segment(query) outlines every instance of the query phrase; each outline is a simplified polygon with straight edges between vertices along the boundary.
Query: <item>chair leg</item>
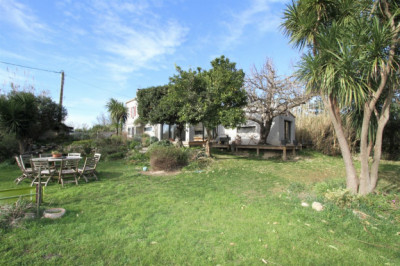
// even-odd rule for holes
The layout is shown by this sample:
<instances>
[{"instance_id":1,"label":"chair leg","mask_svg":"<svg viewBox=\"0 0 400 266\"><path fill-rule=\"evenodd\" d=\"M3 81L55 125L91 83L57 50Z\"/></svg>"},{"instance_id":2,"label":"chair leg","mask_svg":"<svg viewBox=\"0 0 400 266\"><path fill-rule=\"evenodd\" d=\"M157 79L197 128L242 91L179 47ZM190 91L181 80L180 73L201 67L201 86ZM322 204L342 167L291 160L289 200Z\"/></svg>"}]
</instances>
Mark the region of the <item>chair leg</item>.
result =
<instances>
[{"instance_id":1,"label":"chair leg","mask_svg":"<svg viewBox=\"0 0 400 266\"><path fill-rule=\"evenodd\" d=\"M22 180L24 180L27 176L23 174L23 175L20 176L13 181L18 185Z\"/></svg>"}]
</instances>

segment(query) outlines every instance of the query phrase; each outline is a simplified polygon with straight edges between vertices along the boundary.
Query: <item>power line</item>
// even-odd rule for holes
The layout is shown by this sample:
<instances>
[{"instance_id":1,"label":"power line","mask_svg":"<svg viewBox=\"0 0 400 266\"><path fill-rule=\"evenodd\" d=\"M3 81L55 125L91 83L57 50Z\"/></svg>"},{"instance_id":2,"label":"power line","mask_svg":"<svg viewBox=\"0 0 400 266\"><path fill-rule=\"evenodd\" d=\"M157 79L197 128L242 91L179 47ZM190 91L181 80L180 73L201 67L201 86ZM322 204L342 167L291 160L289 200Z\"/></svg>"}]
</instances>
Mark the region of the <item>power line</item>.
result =
<instances>
[{"instance_id":1,"label":"power line","mask_svg":"<svg viewBox=\"0 0 400 266\"><path fill-rule=\"evenodd\" d=\"M41 71L53 73L60 74L63 72L61 71L56 71L50 70L39 68L27 66L17 64L1 61L0 62L1 63L14 66L30 69Z\"/></svg>"},{"instance_id":2,"label":"power line","mask_svg":"<svg viewBox=\"0 0 400 266\"><path fill-rule=\"evenodd\" d=\"M133 98L132 96L128 96L120 93L118 91L117 93L114 91L102 88L99 87L89 83L85 81L83 81L77 78L70 75L66 74L66 77L68 77L82 83L86 85L102 91L113 93L118 95L121 96L129 98Z\"/></svg>"}]
</instances>

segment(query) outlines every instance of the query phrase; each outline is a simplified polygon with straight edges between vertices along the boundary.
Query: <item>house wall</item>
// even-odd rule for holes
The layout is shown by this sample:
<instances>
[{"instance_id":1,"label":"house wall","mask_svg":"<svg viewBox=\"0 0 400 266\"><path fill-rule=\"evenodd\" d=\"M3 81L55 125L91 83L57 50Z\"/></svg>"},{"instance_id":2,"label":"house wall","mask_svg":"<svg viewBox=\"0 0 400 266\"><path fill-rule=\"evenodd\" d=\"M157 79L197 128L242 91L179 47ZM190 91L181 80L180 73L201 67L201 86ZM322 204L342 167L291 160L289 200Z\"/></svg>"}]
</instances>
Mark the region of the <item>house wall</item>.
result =
<instances>
[{"instance_id":1,"label":"house wall","mask_svg":"<svg viewBox=\"0 0 400 266\"><path fill-rule=\"evenodd\" d=\"M241 143L244 145L253 145L257 144L260 138L260 127L258 123L248 120L247 120L245 124L240 127L232 129L226 128L222 126L218 126L216 140L218 141L219 138L229 136L230 138L230 142L235 141L237 136L241 136ZM134 125L134 121L138 118L137 107L138 104L135 98L125 103L128 109L128 116L124 130L129 138L131 138L135 135L140 135L144 133L148 134L150 136L154 136L161 140L162 139L166 139L163 135L161 124L151 125L142 125L138 126ZM270 133L267 139L267 143L273 145L281 145L281 140L285 139L285 121L290 121L290 142L287 143L292 145L295 138L295 117L290 113L287 115L282 115L274 118L271 127ZM186 141L195 141L195 126L186 125L185 129L186 133ZM200 135L196 135L198 141Z\"/></svg>"}]
</instances>

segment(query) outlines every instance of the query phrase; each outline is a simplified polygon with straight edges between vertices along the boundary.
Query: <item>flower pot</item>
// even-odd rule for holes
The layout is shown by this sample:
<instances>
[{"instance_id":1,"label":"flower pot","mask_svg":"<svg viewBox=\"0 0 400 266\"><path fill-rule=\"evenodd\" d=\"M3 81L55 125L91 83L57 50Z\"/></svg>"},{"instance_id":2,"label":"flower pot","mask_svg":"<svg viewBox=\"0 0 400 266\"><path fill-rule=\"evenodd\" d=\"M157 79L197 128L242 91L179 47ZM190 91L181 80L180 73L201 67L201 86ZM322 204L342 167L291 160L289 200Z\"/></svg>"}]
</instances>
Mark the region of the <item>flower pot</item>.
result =
<instances>
[{"instance_id":1,"label":"flower pot","mask_svg":"<svg viewBox=\"0 0 400 266\"><path fill-rule=\"evenodd\" d=\"M61 152L60 154L52 154L53 159L54 158L58 158L62 157L62 156Z\"/></svg>"}]
</instances>

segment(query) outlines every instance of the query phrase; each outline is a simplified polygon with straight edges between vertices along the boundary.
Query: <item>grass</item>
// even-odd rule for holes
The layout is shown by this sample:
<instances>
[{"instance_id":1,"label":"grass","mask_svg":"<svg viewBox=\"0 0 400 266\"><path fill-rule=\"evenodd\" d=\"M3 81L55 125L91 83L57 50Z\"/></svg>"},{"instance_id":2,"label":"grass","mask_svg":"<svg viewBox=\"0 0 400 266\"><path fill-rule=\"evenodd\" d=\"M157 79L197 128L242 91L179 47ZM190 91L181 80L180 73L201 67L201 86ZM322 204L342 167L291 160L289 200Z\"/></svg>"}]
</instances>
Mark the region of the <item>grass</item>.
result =
<instances>
[{"instance_id":1,"label":"grass","mask_svg":"<svg viewBox=\"0 0 400 266\"><path fill-rule=\"evenodd\" d=\"M400 265L400 216L398 206L381 201L387 207L382 210L368 201L377 202L372 196L359 204L358 209L369 215L367 219L360 219L348 208L340 208L325 201L325 211L317 212L299 205L303 201L323 200L314 188L321 183L330 186L342 186L344 182L344 168L340 158L328 157L312 152L304 152L299 161L263 160L218 153L213 165L204 171L186 171L177 175L161 176L148 176L140 173L141 165L128 164L124 161L102 162L99 167L100 181L62 187L53 183L45 189L45 207L62 207L68 211L60 220L37 219L24 222L22 227L1 230L0 241L0 265L34 264L91 265L219 265L259 265L265 263L282 265L306 265L310 264L339 265ZM0 188L14 188L13 179L19 174L16 166L0 165ZM381 167L386 180L399 177L400 163L383 163ZM23 185L28 186L27 180Z\"/></svg>"}]
</instances>

